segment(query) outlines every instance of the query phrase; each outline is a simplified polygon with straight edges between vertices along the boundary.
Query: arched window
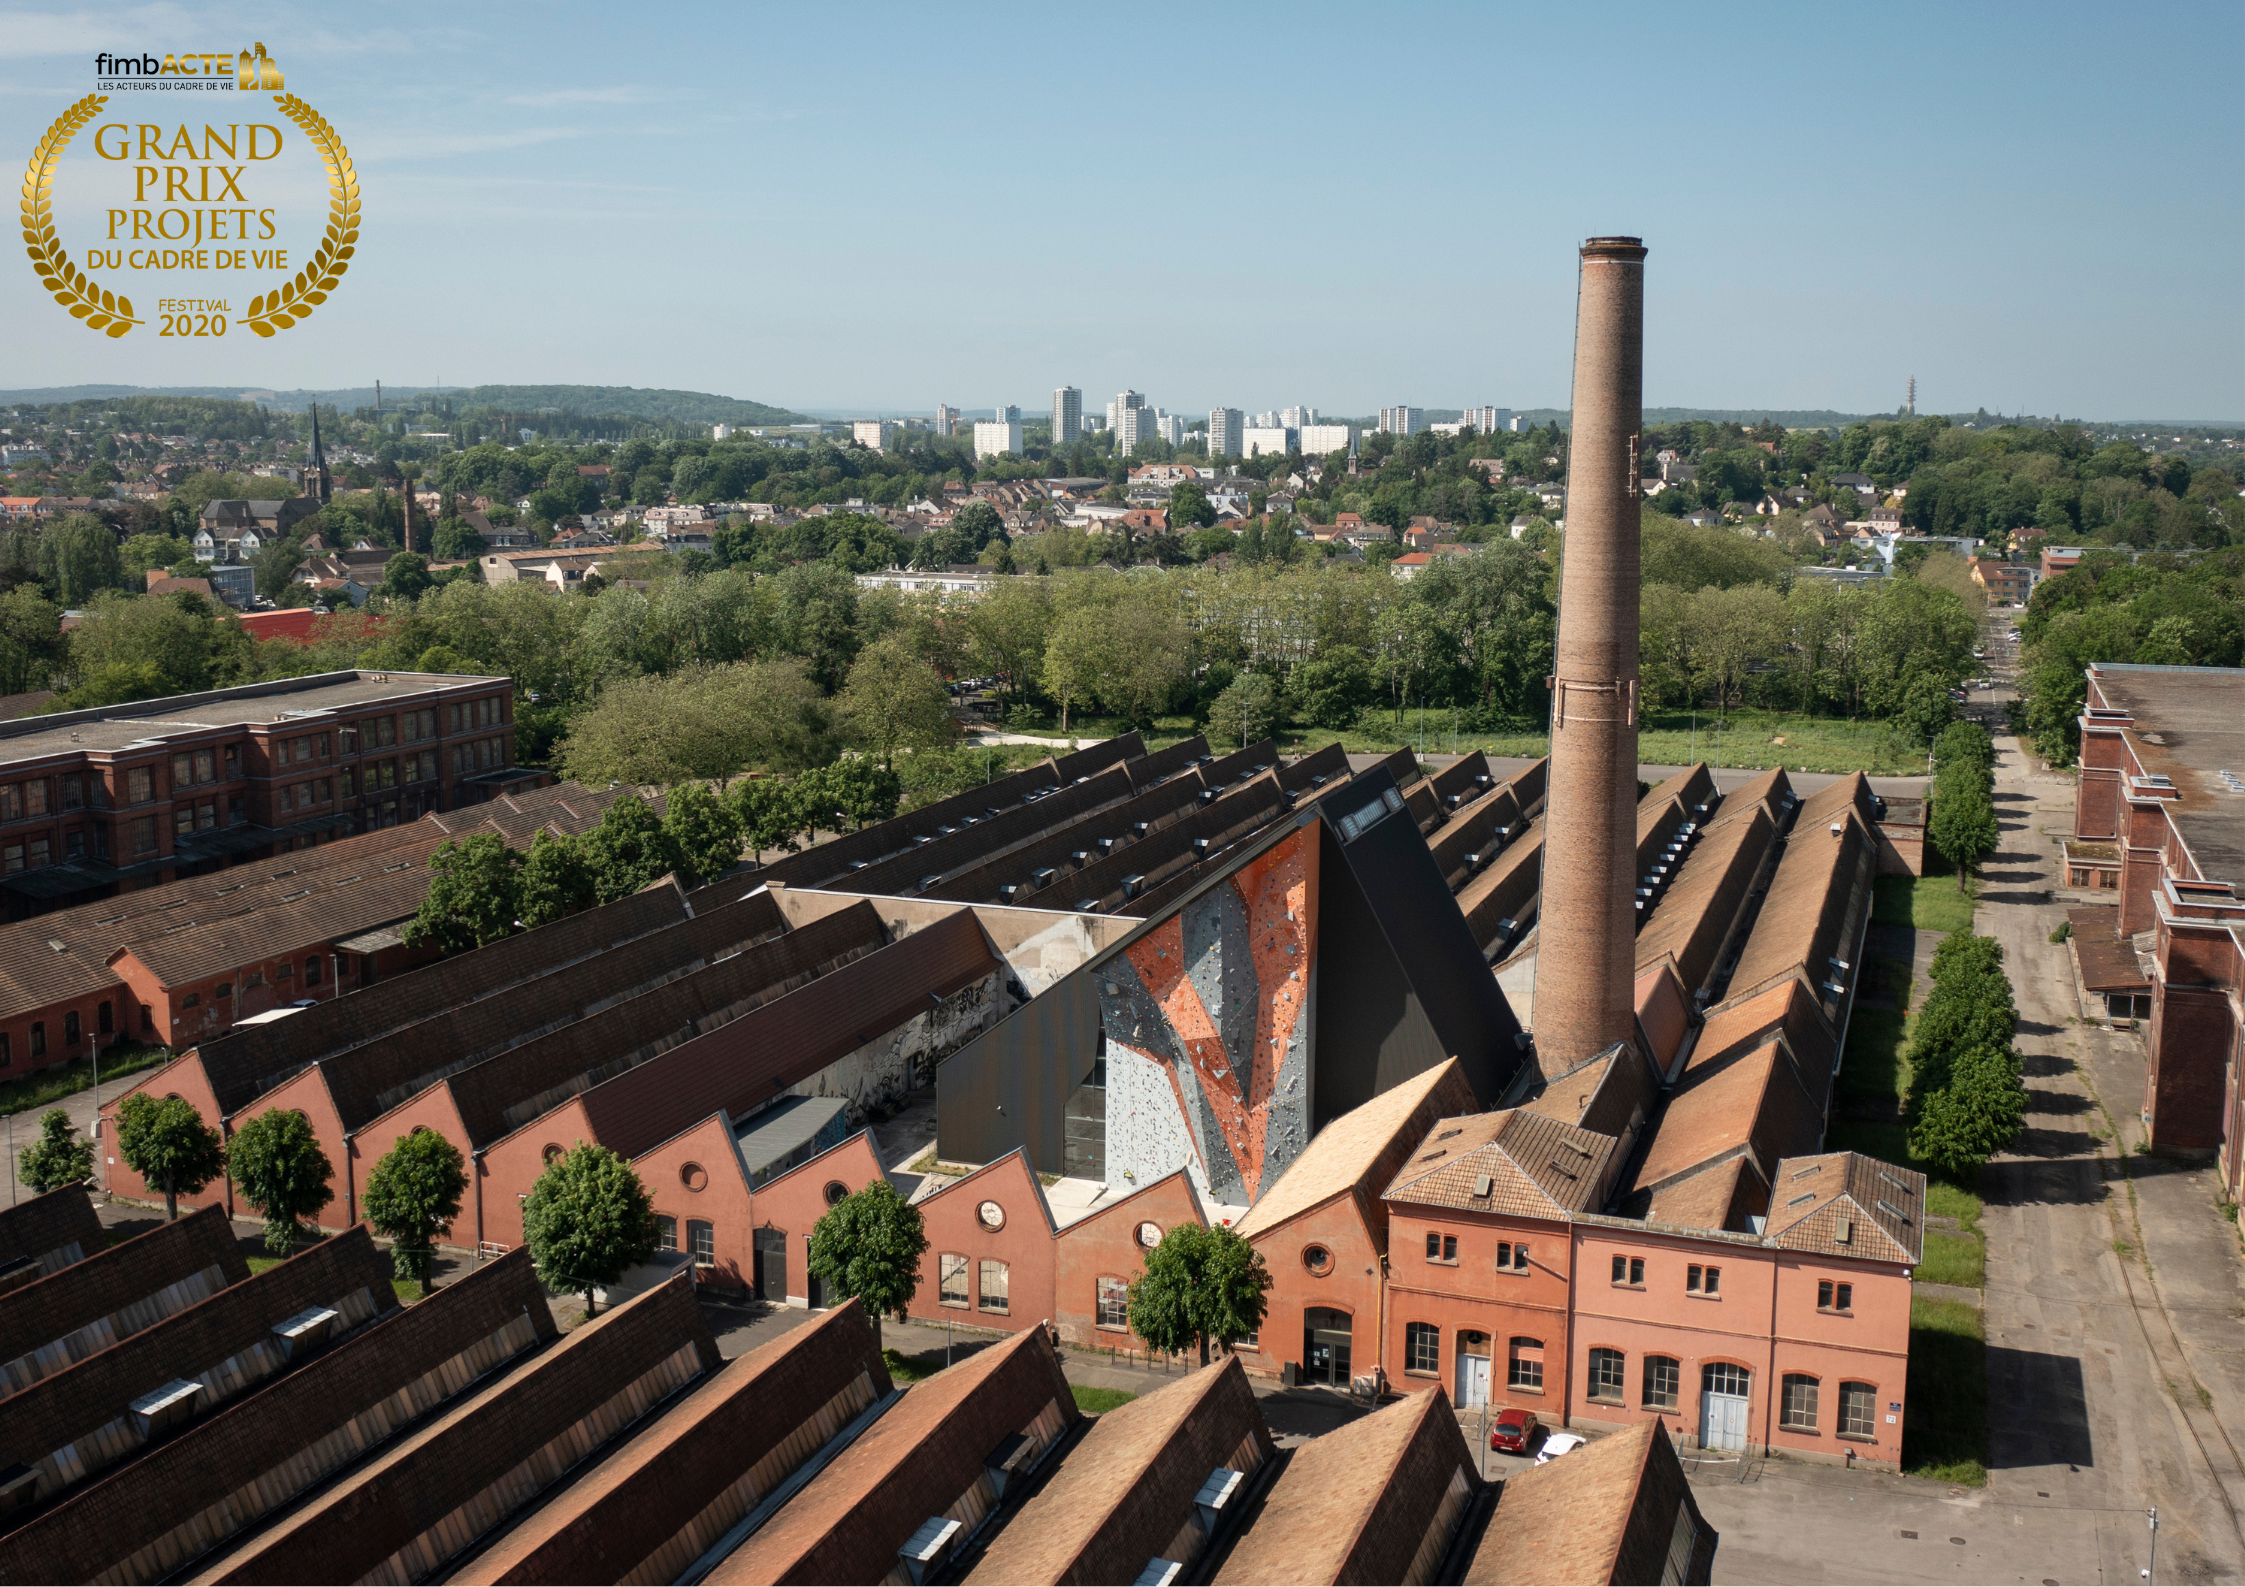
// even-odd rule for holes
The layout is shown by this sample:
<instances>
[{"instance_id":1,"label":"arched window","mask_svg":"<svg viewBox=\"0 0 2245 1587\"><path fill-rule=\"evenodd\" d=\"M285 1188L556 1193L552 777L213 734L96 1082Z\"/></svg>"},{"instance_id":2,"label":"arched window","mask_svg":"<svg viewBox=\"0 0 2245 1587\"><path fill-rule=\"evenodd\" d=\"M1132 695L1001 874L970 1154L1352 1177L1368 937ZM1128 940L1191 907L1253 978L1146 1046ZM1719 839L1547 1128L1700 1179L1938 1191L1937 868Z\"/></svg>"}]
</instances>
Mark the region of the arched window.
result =
<instances>
[{"instance_id":1,"label":"arched window","mask_svg":"<svg viewBox=\"0 0 2245 1587\"><path fill-rule=\"evenodd\" d=\"M1741 1397L1750 1397L1751 1374L1743 1367L1730 1363L1714 1362L1703 1365L1703 1392Z\"/></svg>"},{"instance_id":2,"label":"arched window","mask_svg":"<svg viewBox=\"0 0 2245 1587\"><path fill-rule=\"evenodd\" d=\"M1675 1410L1679 1404L1680 1370L1678 1359L1659 1355L1645 1357L1643 1369L1643 1404L1646 1409Z\"/></svg>"},{"instance_id":3,"label":"arched window","mask_svg":"<svg viewBox=\"0 0 2245 1587\"><path fill-rule=\"evenodd\" d=\"M678 1231L676 1217L658 1214L655 1216L656 1234L656 1245L659 1250L674 1251L678 1249Z\"/></svg>"},{"instance_id":4,"label":"arched window","mask_svg":"<svg viewBox=\"0 0 2245 1587\"><path fill-rule=\"evenodd\" d=\"M1539 1339L1517 1336L1510 1340L1508 1386L1516 1391L1541 1393L1544 1385L1543 1342Z\"/></svg>"},{"instance_id":5,"label":"arched window","mask_svg":"<svg viewBox=\"0 0 2245 1587\"><path fill-rule=\"evenodd\" d=\"M1625 1399L1625 1356L1621 1351L1599 1347L1589 1351L1588 1374L1588 1397L1593 1400L1619 1404Z\"/></svg>"},{"instance_id":6,"label":"arched window","mask_svg":"<svg viewBox=\"0 0 2245 1587\"><path fill-rule=\"evenodd\" d=\"M689 1246L694 1264L698 1266L714 1266L714 1232L712 1223L698 1220L688 1220L687 1229Z\"/></svg>"},{"instance_id":7,"label":"arched window","mask_svg":"<svg viewBox=\"0 0 2245 1587\"><path fill-rule=\"evenodd\" d=\"M1806 1374L1786 1374L1782 1382L1781 1427L1789 1431L1816 1432L1818 1424L1819 1380Z\"/></svg>"},{"instance_id":8,"label":"arched window","mask_svg":"<svg viewBox=\"0 0 2245 1587\"><path fill-rule=\"evenodd\" d=\"M1841 1386L1840 1417L1838 1431L1843 1437L1875 1439L1876 1407L1876 1387L1870 1384L1858 1382L1844 1382Z\"/></svg>"},{"instance_id":9,"label":"arched window","mask_svg":"<svg viewBox=\"0 0 2245 1587\"><path fill-rule=\"evenodd\" d=\"M1440 1371L1440 1333L1436 1325L1420 1322L1412 1322L1405 1325L1406 1371L1434 1374Z\"/></svg>"}]
</instances>

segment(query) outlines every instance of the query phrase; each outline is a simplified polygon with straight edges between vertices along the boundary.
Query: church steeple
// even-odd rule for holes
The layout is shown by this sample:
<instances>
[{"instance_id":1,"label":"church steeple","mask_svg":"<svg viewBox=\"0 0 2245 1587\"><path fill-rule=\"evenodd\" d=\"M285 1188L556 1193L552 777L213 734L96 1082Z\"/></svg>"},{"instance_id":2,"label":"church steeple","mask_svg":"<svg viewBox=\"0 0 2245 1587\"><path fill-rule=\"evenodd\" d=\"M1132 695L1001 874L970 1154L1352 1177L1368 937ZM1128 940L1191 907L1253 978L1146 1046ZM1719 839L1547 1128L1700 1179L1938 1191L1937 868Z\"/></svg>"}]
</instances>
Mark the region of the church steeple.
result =
<instances>
[{"instance_id":1,"label":"church steeple","mask_svg":"<svg viewBox=\"0 0 2245 1587\"><path fill-rule=\"evenodd\" d=\"M330 502L332 493L331 482L319 431L316 401L312 406L312 438L308 484L312 487L305 493L316 497L323 506Z\"/></svg>"}]
</instances>

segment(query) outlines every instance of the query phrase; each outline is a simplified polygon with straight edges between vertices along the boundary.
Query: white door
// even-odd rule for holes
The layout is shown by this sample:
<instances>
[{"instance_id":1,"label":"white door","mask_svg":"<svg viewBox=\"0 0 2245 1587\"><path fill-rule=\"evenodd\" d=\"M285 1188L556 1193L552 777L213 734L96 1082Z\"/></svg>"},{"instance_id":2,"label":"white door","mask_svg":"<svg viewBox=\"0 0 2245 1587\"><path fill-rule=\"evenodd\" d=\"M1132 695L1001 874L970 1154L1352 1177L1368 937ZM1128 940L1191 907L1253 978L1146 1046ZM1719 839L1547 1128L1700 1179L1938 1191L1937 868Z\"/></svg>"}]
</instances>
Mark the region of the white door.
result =
<instances>
[{"instance_id":1,"label":"white door","mask_svg":"<svg viewBox=\"0 0 2245 1587\"><path fill-rule=\"evenodd\" d=\"M1702 1448L1742 1452L1746 1443L1750 1397L1750 1376L1744 1369L1728 1364L1714 1363L1703 1367L1702 1417L1699 1439Z\"/></svg>"},{"instance_id":2,"label":"white door","mask_svg":"<svg viewBox=\"0 0 2245 1587\"><path fill-rule=\"evenodd\" d=\"M1461 1408L1473 1408L1489 1403L1491 1357L1461 1354L1457 1358L1456 1405Z\"/></svg>"}]
</instances>

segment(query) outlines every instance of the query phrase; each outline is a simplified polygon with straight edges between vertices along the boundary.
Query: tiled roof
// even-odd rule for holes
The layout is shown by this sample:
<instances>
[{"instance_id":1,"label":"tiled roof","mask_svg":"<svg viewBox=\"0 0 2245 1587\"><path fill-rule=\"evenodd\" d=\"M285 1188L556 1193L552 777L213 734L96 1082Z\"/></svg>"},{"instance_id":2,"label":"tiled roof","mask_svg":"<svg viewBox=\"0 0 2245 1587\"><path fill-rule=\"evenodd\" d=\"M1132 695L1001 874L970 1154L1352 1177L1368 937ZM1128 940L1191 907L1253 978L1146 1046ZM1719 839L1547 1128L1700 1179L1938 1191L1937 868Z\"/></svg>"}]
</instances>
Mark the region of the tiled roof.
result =
<instances>
[{"instance_id":1,"label":"tiled roof","mask_svg":"<svg viewBox=\"0 0 2245 1587\"><path fill-rule=\"evenodd\" d=\"M740 1118L779 1092L930 1008L931 999L946 998L1001 968L971 910L962 910L584 1093L582 1102L600 1141L628 1157L660 1143L720 1107Z\"/></svg>"},{"instance_id":2,"label":"tiled roof","mask_svg":"<svg viewBox=\"0 0 2245 1587\"><path fill-rule=\"evenodd\" d=\"M1758 1174L1767 1180L1782 1157L1815 1150L1822 1136L1822 1108L1802 1086L1779 1041L1772 1039L1757 1049L1686 1074L1655 1122L1632 1178L1636 1194L1656 1193L1660 1187L1728 1154L1751 1150Z\"/></svg>"},{"instance_id":3,"label":"tiled roof","mask_svg":"<svg viewBox=\"0 0 2245 1587\"><path fill-rule=\"evenodd\" d=\"M427 862L443 839L433 839L385 853L374 863L341 865L260 885L227 902L227 919L191 921L165 935L144 938L119 947L110 959L128 952L164 986L177 987L229 974L243 964L290 956L304 949L413 916L426 896L433 877Z\"/></svg>"},{"instance_id":4,"label":"tiled roof","mask_svg":"<svg viewBox=\"0 0 2245 1587\"><path fill-rule=\"evenodd\" d=\"M99 1337L86 1339L72 1355L81 1358L147 1326L153 1318L118 1318L116 1314L182 1281L205 1283L206 1294L248 1278L248 1267L223 1210L211 1206L119 1244L89 1251L86 1259L11 1292L0 1306L0 1365L14 1366L24 1355L51 1345L76 1331L109 1318L111 1324ZM0 1379L0 1395L10 1391L10 1383Z\"/></svg>"},{"instance_id":5,"label":"tiled roof","mask_svg":"<svg viewBox=\"0 0 2245 1587\"><path fill-rule=\"evenodd\" d=\"M480 1583L606 1582L638 1579L671 1580L700 1553L704 1542L743 1517L762 1495L738 1478L784 1448L793 1457L768 1476L782 1480L818 1451L824 1434L893 1389L871 1323L857 1300L850 1301L728 1363L614 1454L456 1571L456 1579Z\"/></svg>"},{"instance_id":6,"label":"tiled roof","mask_svg":"<svg viewBox=\"0 0 2245 1587\"><path fill-rule=\"evenodd\" d=\"M1851 810L1857 821L1867 830L1876 825L1869 780L1859 771L1840 777L1803 799L1795 818L1794 828L1796 832L1819 827L1828 828L1831 822L1844 819Z\"/></svg>"},{"instance_id":7,"label":"tiled roof","mask_svg":"<svg viewBox=\"0 0 2245 1587\"><path fill-rule=\"evenodd\" d=\"M1812 985L1852 986L1862 967L1852 964L1843 972L1829 962L1835 958L1853 960L1860 929L1870 909L1878 853L1872 827L1841 815L1841 835L1833 837L1828 823L1797 822L1786 842L1768 892L1730 978L1729 989L1733 994L1754 991L1798 969Z\"/></svg>"},{"instance_id":8,"label":"tiled roof","mask_svg":"<svg viewBox=\"0 0 2245 1587\"><path fill-rule=\"evenodd\" d=\"M1099 1416L1059 1468L1009 1522L965 1578L970 1583L1115 1582L1135 1577L1148 1560L1163 1553L1194 1514L1194 1497L1213 1470L1244 1464L1238 1452L1251 1439L1266 1460L1276 1448L1239 1358L1229 1356Z\"/></svg>"},{"instance_id":9,"label":"tiled roof","mask_svg":"<svg viewBox=\"0 0 2245 1587\"><path fill-rule=\"evenodd\" d=\"M176 1378L197 1378L267 1340L271 1326L313 1305L332 1307L358 1290L366 1292L377 1316L397 1308L389 1257L377 1251L362 1224L299 1253L275 1267L217 1293L118 1344L37 1382L0 1403L0 1465L38 1462L126 1414L133 1400Z\"/></svg>"},{"instance_id":10,"label":"tiled roof","mask_svg":"<svg viewBox=\"0 0 2245 1587\"><path fill-rule=\"evenodd\" d=\"M308 886L323 892L335 878L392 862L394 851L422 848L429 835L418 823L346 839L311 850L258 861L0 926L0 1012L22 1012L120 985L108 962L114 951L188 927L270 907L281 895Z\"/></svg>"},{"instance_id":11,"label":"tiled roof","mask_svg":"<svg viewBox=\"0 0 2245 1587\"><path fill-rule=\"evenodd\" d=\"M1675 963L1680 981L1693 992L1705 986L1716 969L1719 952L1733 928L1775 836L1775 827L1763 806L1749 802L1742 814L1703 830L1665 894L1661 896L1636 938L1635 965L1640 974L1667 956Z\"/></svg>"},{"instance_id":12,"label":"tiled roof","mask_svg":"<svg viewBox=\"0 0 2245 1587\"><path fill-rule=\"evenodd\" d=\"M2150 980L2130 938L2119 934L2117 927L2119 912L2115 905L2068 910L2067 919L2084 989L2093 992L2148 992Z\"/></svg>"},{"instance_id":13,"label":"tiled roof","mask_svg":"<svg viewBox=\"0 0 2245 1587\"><path fill-rule=\"evenodd\" d=\"M1777 1166L1766 1236L1780 1247L1915 1265L1923 1258L1926 1176L1849 1151L1783 1159Z\"/></svg>"},{"instance_id":14,"label":"tiled roof","mask_svg":"<svg viewBox=\"0 0 2245 1587\"><path fill-rule=\"evenodd\" d=\"M480 1146L501 1137L578 1092L782 997L811 978L878 949L885 938L872 904L860 902L637 996L631 997L541 1037L497 1053L454 1074L446 1081L470 1141Z\"/></svg>"},{"instance_id":15,"label":"tiled roof","mask_svg":"<svg viewBox=\"0 0 2245 1587\"><path fill-rule=\"evenodd\" d=\"M1420 1548L1436 1522L1455 1481L1470 1478L1474 1459L1447 1393L1439 1386L1414 1394L1299 1445L1257 1509L1252 1522L1214 1575L1214 1582L1249 1587L1270 1582L1322 1587L1326 1584L1407 1581Z\"/></svg>"},{"instance_id":16,"label":"tiled roof","mask_svg":"<svg viewBox=\"0 0 2245 1587\"><path fill-rule=\"evenodd\" d=\"M1706 1583L1718 1536L1702 1519L1661 1420L1656 1417L1592 1442L1561 1459L1531 1467L1503 1480L1495 1510L1462 1579L1477 1587L1662 1582L1680 1507L1690 1509L1698 1542L1684 1580Z\"/></svg>"},{"instance_id":17,"label":"tiled roof","mask_svg":"<svg viewBox=\"0 0 2245 1587\"><path fill-rule=\"evenodd\" d=\"M139 1580L161 1577L258 1522L354 1458L360 1444L348 1430L355 1420L393 1404L392 1427L431 1407L428 1398L398 1413L393 1403L451 1362L453 1372L435 1392L439 1403L480 1380L478 1375L507 1353L556 1337L551 1311L525 1249L517 1249L394 1313L286 1376L161 1444L127 1469L84 1487L9 1536L6 1551L24 1580L91 1581L114 1573ZM518 1343L494 1338L512 1326Z\"/></svg>"},{"instance_id":18,"label":"tiled roof","mask_svg":"<svg viewBox=\"0 0 2245 1587\"><path fill-rule=\"evenodd\" d=\"M230 1113L315 1060L480 998L602 955L610 949L686 918L686 907L676 886L645 890L479 948L455 954L268 1023L237 1026L200 1044L197 1052L222 1108Z\"/></svg>"},{"instance_id":19,"label":"tiled roof","mask_svg":"<svg viewBox=\"0 0 2245 1587\"><path fill-rule=\"evenodd\" d=\"M455 1006L434 1006L430 1017L316 1064L346 1130L355 1130L444 1076L555 1026L564 1025L670 978L679 976L716 955L778 933L785 923L770 895L759 893L741 902L709 910L604 952L560 979L543 978Z\"/></svg>"},{"instance_id":20,"label":"tiled roof","mask_svg":"<svg viewBox=\"0 0 2245 1587\"><path fill-rule=\"evenodd\" d=\"M1696 1172L1669 1181L1652 1192L1641 1213L1646 1222L1677 1228L1749 1232L1748 1218L1765 1212L1769 1194L1762 1178L1745 1155L1739 1154L1719 1159Z\"/></svg>"},{"instance_id":21,"label":"tiled roof","mask_svg":"<svg viewBox=\"0 0 2245 1587\"><path fill-rule=\"evenodd\" d=\"M882 1581L898 1567L897 1551L928 1517L946 1513L982 1476L984 1459L1005 1437L1028 1430L1042 1415L1055 1414L1064 1426L1081 1419L1059 1360L1043 1330L1032 1327L991 1345L906 1390L902 1399L801 1489L775 1516L703 1578L714 1587L732 1583L822 1583Z\"/></svg>"},{"instance_id":22,"label":"tiled roof","mask_svg":"<svg viewBox=\"0 0 2245 1587\"><path fill-rule=\"evenodd\" d=\"M76 1241L86 1256L106 1245L106 1238L85 1187L74 1185L23 1200L0 1211L0 1262L11 1262L23 1258L35 1260Z\"/></svg>"},{"instance_id":23,"label":"tiled roof","mask_svg":"<svg viewBox=\"0 0 2245 1587\"><path fill-rule=\"evenodd\" d=\"M1797 973L1744 998L1735 998L1708 1013L1687 1063L1687 1073L1702 1070L1759 1045L1772 1034L1782 1034L1804 1089L1822 1105L1828 1097L1837 1059L1838 1038L1817 996Z\"/></svg>"},{"instance_id":24,"label":"tiled roof","mask_svg":"<svg viewBox=\"0 0 2245 1587\"><path fill-rule=\"evenodd\" d=\"M1372 1198L1377 1197L1434 1119L1467 1111L1475 1101L1459 1061L1455 1058L1412 1077L1326 1125L1310 1141L1273 1187L1238 1224L1237 1232L1248 1239L1264 1233L1340 1194L1356 1194L1370 1219Z\"/></svg>"},{"instance_id":25,"label":"tiled roof","mask_svg":"<svg viewBox=\"0 0 2245 1587\"><path fill-rule=\"evenodd\" d=\"M550 1348L371 1461L352 1468L342 1480L206 1570L212 1580L285 1583L360 1579L379 1570L470 1500L482 1496L530 1458L630 1393L643 1409L720 1363L717 1348L683 1273L576 1329ZM538 1474L493 1494L477 1519L485 1529L509 1516L545 1485ZM467 1538L428 1538L430 1558L400 1562L407 1580L432 1574ZM626 1426L633 1417L620 1408L608 1412Z\"/></svg>"},{"instance_id":26,"label":"tiled roof","mask_svg":"<svg viewBox=\"0 0 2245 1587\"><path fill-rule=\"evenodd\" d=\"M1443 1119L1421 1140L1404 1167L1383 1192L1389 1201L1538 1218L1564 1219L1569 1212L1597 1210L1606 1163L1617 1145L1612 1137L1584 1131L1549 1115L1522 1108Z\"/></svg>"}]
</instances>

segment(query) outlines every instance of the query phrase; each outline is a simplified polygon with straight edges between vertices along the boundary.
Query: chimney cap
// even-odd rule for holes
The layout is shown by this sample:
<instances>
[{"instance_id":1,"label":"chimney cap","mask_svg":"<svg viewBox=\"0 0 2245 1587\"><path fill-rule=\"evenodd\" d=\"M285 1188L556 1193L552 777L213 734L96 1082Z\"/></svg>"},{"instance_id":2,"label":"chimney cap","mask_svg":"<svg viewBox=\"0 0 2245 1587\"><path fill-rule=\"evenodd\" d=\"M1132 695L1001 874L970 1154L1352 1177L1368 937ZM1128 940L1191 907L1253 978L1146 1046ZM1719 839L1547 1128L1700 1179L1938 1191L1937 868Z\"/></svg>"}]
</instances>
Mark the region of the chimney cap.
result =
<instances>
[{"instance_id":1,"label":"chimney cap","mask_svg":"<svg viewBox=\"0 0 2245 1587\"><path fill-rule=\"evenodd\" d=\"M1648 251L1639 237L1614 235L1589 238L1582 246L1581 253L1584 258L1608 258L1626 261L1643 261Z\"/></svg>"}]
</instances>

